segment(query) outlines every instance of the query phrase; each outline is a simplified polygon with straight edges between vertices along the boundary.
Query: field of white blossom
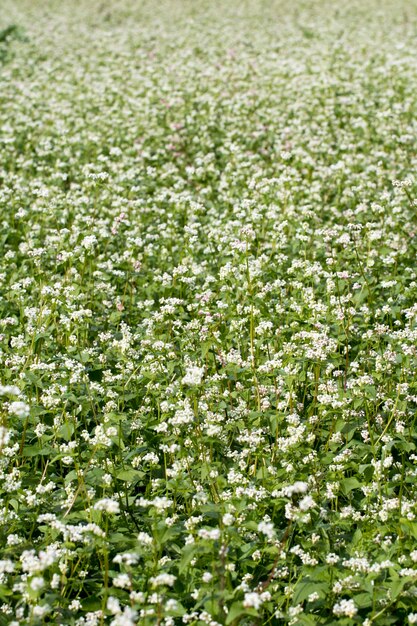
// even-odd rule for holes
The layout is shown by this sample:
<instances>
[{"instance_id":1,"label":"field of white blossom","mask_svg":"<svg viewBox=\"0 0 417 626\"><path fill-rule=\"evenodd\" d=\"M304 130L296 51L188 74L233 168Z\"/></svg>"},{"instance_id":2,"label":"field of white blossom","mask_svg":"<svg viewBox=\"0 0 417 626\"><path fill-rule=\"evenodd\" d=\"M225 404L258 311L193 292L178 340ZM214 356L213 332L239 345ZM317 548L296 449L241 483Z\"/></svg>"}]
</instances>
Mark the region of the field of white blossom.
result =
<instances>
[{"instance_id":1,"label":"field of white blossom","mask_svg":"<svg viewBox=\"0 0 417 626\"><path fill-rule=\"evenodd\" d=\"M0 17L0 626L152 626L417 625L417 0L11 0L1 0Z\"/></svg>"}]
</instances>

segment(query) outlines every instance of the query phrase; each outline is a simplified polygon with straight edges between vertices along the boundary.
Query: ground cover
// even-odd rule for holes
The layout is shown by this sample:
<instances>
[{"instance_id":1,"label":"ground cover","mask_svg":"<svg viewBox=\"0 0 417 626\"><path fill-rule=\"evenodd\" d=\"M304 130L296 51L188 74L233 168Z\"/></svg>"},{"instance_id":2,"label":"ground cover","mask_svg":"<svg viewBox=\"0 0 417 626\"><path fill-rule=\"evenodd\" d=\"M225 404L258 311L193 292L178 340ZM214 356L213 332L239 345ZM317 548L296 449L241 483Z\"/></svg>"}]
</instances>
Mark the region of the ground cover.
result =
<instances>
[{"instance_id":1,"label":"ground cover","mask_svg":"<svg viewBox=\"0 0 417 626\"><path fill-rule=\"evenodd\" d=\"M417 623L416 278L417 224L416 164L417 6L415 0L344 2L288 0L117 2L3 0L0 15L0 484L0 624L250 626L377 625Z\"/></svg>"}]
</instances>

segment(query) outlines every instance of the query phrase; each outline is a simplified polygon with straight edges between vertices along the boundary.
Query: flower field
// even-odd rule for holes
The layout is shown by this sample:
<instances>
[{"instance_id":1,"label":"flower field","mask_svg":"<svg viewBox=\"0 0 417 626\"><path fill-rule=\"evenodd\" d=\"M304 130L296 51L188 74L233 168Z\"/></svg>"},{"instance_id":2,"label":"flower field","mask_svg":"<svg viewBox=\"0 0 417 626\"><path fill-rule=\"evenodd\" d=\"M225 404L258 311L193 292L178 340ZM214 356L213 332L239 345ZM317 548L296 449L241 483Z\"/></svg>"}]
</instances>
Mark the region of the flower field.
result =
<instances>
[{"instance_id":1,"label":"flower field","mask_svg":"<svg viewBox=\"0 0 417 626\"><path fill-rule=\"evenodd\" d=\"M417 0L1 0L0 21L0 624L76 626L332 626L380 626L417 624Z\"/></svg>"}]
</instances>

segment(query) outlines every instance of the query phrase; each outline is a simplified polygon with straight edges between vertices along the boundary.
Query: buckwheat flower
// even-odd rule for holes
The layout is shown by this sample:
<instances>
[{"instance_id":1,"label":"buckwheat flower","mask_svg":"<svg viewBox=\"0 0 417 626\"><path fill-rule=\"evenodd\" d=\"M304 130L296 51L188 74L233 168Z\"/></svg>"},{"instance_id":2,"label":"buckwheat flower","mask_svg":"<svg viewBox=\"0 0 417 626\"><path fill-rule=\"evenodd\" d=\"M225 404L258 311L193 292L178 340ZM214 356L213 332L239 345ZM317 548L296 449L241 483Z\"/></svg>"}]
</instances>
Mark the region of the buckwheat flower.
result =
<instances>
[{"instance_id":1,"label":"buckwheat flower","mask_svg":"<svg viewBox=\"0 0 417 626\"><path fill-rule=\"evenodd\" d=\"M201 368L197 366L190 366L186 368L185 376L182 379L182 384L192 386L197 386L201 384L204 372L204 368Z\"/></svg>"},{"instance_id":2,"label":"buckwheat flower","mask_svg":"<svg viewBox=\"0 0 417 626\"><path fill-rule=\"evenodd\" d=\"M229 526L233 524L234 518L233 514L227 513L223 515L222 520L222 521L225 526Z\"/></svg>"},{"instance_id":3,"label":"buckwheat flower","mask_svg":"<svg viewBox=\"0 0 417 626\"><path fill-rule=\"evenodd\" d=\"M213 540L217 540L219 539L221 534L219 529L200 529L198 532L198 536L202 538L203 539Z\"/></svg>"},{"instance_id":4,"label":"buckwheat flower","mask_svg":"<svg viewBox=\"0 0 417 626\"><path fill-rule=\"evenodd\" d=\"M30 587L35 591L39 591L44 587L45 581L43 577L39 576L32 578L30 582Z\"/></svg>"},{"instance_id":5,"label":"buckwheat flower","mask_svg":"<svg viewBox=\"0 0 417 626\"><path fill-rule=\"evenodd\" d=\"M50 612L51 608L48 604L44 604L42 605L37 605L33 607L33 615L36 617L42 618Z\"/></svg>"},{"instance_id":6,"label":"buckwheat flower","mask_svg":"<svg viewBox=\"0 0 417 626\"><path fill-rule=\"evenodd\" d=\"M154 577L151 577L150 580L151 584L156 587L159 586L173 586L177 577L171 574L166 573L162 573Z\"/></svg>"},{"instance_id":7,"label":"buckwheat flower","mask_svg":"<svg viewBox=\"0 0 417 626\"><path fill-rule=\"evenodd\" d=\"M4 427L5 426L0 426L0 449L3 448L8 445L8 444L10 440L10 430Z\"/></svg>"},{"instance_id":8,"label":"buckwheat flower","mask_svg":"<svg viewBox=\"0 0 417 626\"><path fill-rule=\"evenodd\" d=\"M412 568L401 568L398 573L400 577L411 576L416 576L417 572L417 570L416 570Z\"/></svg>"},{"instance_id":9,"label":"buckwheat flower","mask_svg":"<svg viewBox=\"0 0 417 626\"><path fill-rule=\"evenodd\" d=\"M158 455L153 452L152 452L145 454L142 459L142 461L146 463L147 462L153 465L155 465L159 463L159 460Z\"/></svg>"},{"instance_id":10,"label":"buckwheat flower","mask_svg":"<svg viewBox=\"0 0 417 626\"><path fill-rule=\"evenodd\" d=\"M122 564L123 563L127 565L135 565L139 560L139 555L132 553L126 553L122 554L119 554L114 557L113 560L114 563Z\"/></svg>"},{"instance_id":11,"label":"buckwheat flower","mask_svg":"<svg viewBox=\"0 0 417 626\"><path fill-rule=\"evenodd\" d=\"M121 612L120 603L118 599L112 596L110 596L107 601L107 608L113 615L117 614Z\"/></svg>"},{"instance_id":12,"label":"buckwheat flower","mask_svg":"<svg viewBox=\"0 0 417 626\"><path fill-rule=\"evenodd\" d=\"M18 535L16 534L9 534L7 537L7 545L11 546L16 545L18 545L24 541L25 540Z\"/></svg>"},{"instance_id":13,"label":"buckwheat flower","mask_svg":"<svg viewBox=\"0 0 417 626\"><path fill-rule=\"evenodd\" d=\"M333 607L333 612L336 616L341 617L345 616L353 618L357 614L358 610L353 600L349 599L349 600L343 599L337 603Z\"/></svg>"},{"instance_id":14,"label":"buckwheat flower","mask_svg":"<svg viewBox=\"0 0 417 626\"><path fill-rule=\"evenodd\" d=\"M134 592L130 592L129 597L133 602L142 603L145 601L146 597L145 593L141 592L137 592L133 591Z\"/></svg>"},{"instance_id":15,"label":"buckwheat flower","mask_svg":"<svg viewBox=\"0 0 417 626\"><path fill-rule=\"evenodd\" d=\"M204 573L202 577L202 581L206 583L208 583L212 580L213 576L210 572L204 572Z\"/></svg>"},{"instance_id":16,"label":"buckwheat flower","mask_svg":"<svg viewBox=\"0 0 417 626\"><path fill-rule=\"evenodd\" d=\"M30 409L29 405L26 403L22 401L15 401L11 403L10 404L8 409L9 413L9 414L13 415L22 419L28 417Z\"/></svg>"},{"instance_id":17,"label":"buckwheat flower","mask_svg":"<svg viewBox=\"0 0 417 626\"><path fill-rule=\"evenodd\" d=\"M5 573L11 573L13 572L15 567L13 562L9 559L4 559L6 560L0 560L0 574Z\"/></svg>"},{"instance_id":18,"label":"buckwheat flower","mask_svg":"<svg viewBox=\"0 0 417 626\"><path fill-rule=\"evenodd\" d=\"M307 599L308 599L308 602L314 602L320 598L320 594L318 592L314 592L310 594Z\"/></svg>"},{"instance_id":19,"label":"buckwheat flower","mask_svg":"<svg viewBox=\"0 0 417 626\"><path fill-rule=\"evenodd\" d=\"M152 537L148 534L144 532L140 532L137 537L137 538L139 542L140 543L144 545L150 545L154 542L153 541Z\"/></svg>"},{"instance_id":20,"label":"buckwheat flower","mask_svg":"<svg viewBox=\"0 0 417 626\"><path fill-rule=\"evenodd\" d=\"M116 514L120 512L120 506L118 502L110 498L103 498L95 503L94 508L95 510L104 511L109 514Z\"/></svg>"},{"instance_id":21,"label":"buckwheat flower","mask_svg":"<svg viewBox=\"0 0 417 626\"><path fill-rule=\"evenodd\" d=\"M308 483L307 483L303 481L296 481L294 484L283 488L283 492L285 496L290 497L296 494L299 494L306 493L308 489Z\"/></svg>"},{"instance_id":22,"label":"buckwheat flower","mask_svg":"<svg viewBox=\"0 0 417 626\"><path fill-rule=\"evenodd\" d=\"M254 592L249 592L245 594L243 602L243 606L246 608L255 608L256 610L260 608L262 604L262 599L258 593Z\"/></svg>"},{"instance_id":23,"label":"buckwheat flower","mask_svg":"<svg viewBox=\"0 0 417 626\"><path fill-rule=\"evenodd\" d=\"M157 496L152 500L148 500L144 498L139 498L136 505L143 507L154 506L159 513L171 507L173 503L173 501L164 496Z\"/></svg>"},{"instance_id":24,"label":"buckwheat flower","mask_svg":"<svg viewBox=\"0 0 417 626\"><path fill-rule=\"evenodd\" d=\"M88 235L82 240L81 245L87 250L91 251L97 243L97 239L95 235Z\"/></svg>"},{"instance_id":25,"label":"buckwheat flower","mask_svg":"<svg viewBox=\"0 0 417 626\"><path fill-rule=\"evenodd\" d=\"M288 612L288 616L291 618L295 619L297 615L303 613L303 608L301 604L298 604L292 607L289 607Z\"/></svg>"},{"instance_id":26,"label":"buckwheat flower","mask_svg":"<svg viewBox=\"0 0 417 626\"><path fill-rule=\"evenodd\" d=\"M417 613L410 613L408 616L408 623L411 624L417 624Z\"/></svg>"},{"instance_id":27,"label":"buckwheat flower","mask_svg":"<svg viewBox=\"0 0 417 626\"><path fill-rule=\"evenodd\" d=\"M77 599L75 599L68 605L69 610L74 611L78 611L82 606L81 602Z\"/></svg>"},{"instance_id":28,"label":"buckwheat flower","mask_svg":"<svg viewBox=\"0 0 417 626\"><path fill-rule=\"evenodd\" d=\"M298 506L301 511L307 511L316 506L315 502L311 496L308 495L301 499Z\"/></svg>"},{"instance_id":29,"label":"buckwheat flower","mask_svg":"<svg viewBox=\"0 0 417 626\"><path fill-rule=\"evenodd\" d=\"M102 481L104 485L109 486L112 484L113 480L112 475L107 473L102 476Z\"/></svg>"},{"instance_id":30,"label":"buckwheat flower","mask_svg":"<svg viewBox=\"0 0 417 626\"><path fill-rule=\"evenodd\" d=\"M118 574L113 580L113 585L116 587L125 588L130 587L131 583L129 576L126 574Z\"/></svg>"},{"instance_id":31,"label":"buckwheat flower","mask_svg":"<svg viewBox=\"0 0 417 626\"><path fill-rule=\"evenodd\" d=\"M50 584L50 587L53 589L58 589L60 585L60 580L61 578L59 574L55 573L56 574L53 574Z\"/></svg>"},{"instance_id":32,"label":"buckwheat flower","mask_svg":"<svg viewBox=\"0 0 417 626\"><path fill-rule=\"evenodd\" d=\"M3 603L0 607L0 611L7 615L12 615L13 611L11 606L10 605L10 604Z\"/></svg>"},{"instance_id":33,"label":"buckwheat flower","mask_svg":"<svg viewBox=\"0 0 417 626\"><path fill-rule=\"evenodd\" d=\"M44 424L40 423L35 427L34 431L36 435L38 438L42 437L48 428L48 426Z\"/></svg>"},{"instance_id":34,"label":"buckwheat flower","mask_svg":"<svg viewBox=\"0 0 417 626\"><path fill-rule=\"evenodd\" d=\"M268 539L271 540L275 537L275 531L273 523L264 521L263 521L258 524L258 532L260 532L267 536Z\"/></svg>"},{"instance_id":35,"label":"buckwheat flower","mask_svg":"<svg viewBox=\"0 0 417 626\"><path fill-rule=\"evenodd\" d=\"M329 553L326 557L326 563L330 564L328 565L333 565L337 563L338 563L339 559L338 555L337 555L334 553Z\"/></svg>"},{"instance_id":36,"label":"buckwheat flower","mask_svg":"<svg viewBox=\"0 0 417 626\"><path fill-rule=\"evenodd\" d=\"M3 395L10 395L19 396L21 395L21 391L17 386L13 385L0 385L0 396Z\"/></svg>"}]
</instances>

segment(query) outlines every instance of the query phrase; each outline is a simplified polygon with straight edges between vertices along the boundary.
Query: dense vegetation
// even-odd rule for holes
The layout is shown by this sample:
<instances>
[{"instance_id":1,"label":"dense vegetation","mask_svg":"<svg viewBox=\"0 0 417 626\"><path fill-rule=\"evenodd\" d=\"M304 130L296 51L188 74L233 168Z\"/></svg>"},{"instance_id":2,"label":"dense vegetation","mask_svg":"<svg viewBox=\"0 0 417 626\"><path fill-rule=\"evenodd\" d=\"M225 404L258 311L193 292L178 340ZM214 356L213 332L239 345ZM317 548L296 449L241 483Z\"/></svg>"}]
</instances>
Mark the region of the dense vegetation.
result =
<instances>
[{"instance_id":1,"label":"dense vegetation","mask_svg":"<svg viewBox=\"0 0 417 626\"><path fill-rule=\"evenodd\" d=\"M417 264L416 138L417 134L417 4L415 0L224 0L113 0L3 0L0 12L0 369L0 624L98 626L171 626L380 625L417 623Z\"/></svg>"}]
</instances>

